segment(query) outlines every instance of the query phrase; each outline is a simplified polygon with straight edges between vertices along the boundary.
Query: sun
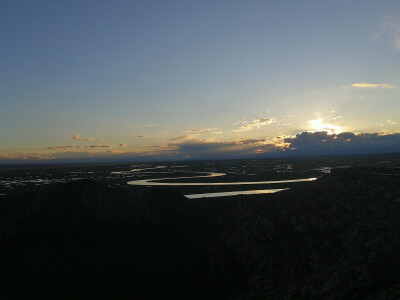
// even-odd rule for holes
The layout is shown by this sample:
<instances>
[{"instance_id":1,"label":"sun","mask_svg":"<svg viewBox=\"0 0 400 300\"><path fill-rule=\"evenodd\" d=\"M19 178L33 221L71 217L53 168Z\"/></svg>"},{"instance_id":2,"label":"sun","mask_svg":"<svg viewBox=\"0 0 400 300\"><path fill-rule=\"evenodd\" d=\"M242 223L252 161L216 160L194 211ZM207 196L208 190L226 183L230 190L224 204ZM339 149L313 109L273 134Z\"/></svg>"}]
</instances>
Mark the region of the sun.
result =
<instances>
[{"instance_id":1,"label":"sun","mask_svg":"<svg viewBox=\"0 0 400 300\"><path fill-rule=\"evenodd\" d=\"M315 119L313 120L309 120L308 123L311 130L309 131L311 132L326 131L329 135L334 134L338 134L344 131L344 127L341 126L323 122L323 119Z\"/></svg>"}]
</instances>

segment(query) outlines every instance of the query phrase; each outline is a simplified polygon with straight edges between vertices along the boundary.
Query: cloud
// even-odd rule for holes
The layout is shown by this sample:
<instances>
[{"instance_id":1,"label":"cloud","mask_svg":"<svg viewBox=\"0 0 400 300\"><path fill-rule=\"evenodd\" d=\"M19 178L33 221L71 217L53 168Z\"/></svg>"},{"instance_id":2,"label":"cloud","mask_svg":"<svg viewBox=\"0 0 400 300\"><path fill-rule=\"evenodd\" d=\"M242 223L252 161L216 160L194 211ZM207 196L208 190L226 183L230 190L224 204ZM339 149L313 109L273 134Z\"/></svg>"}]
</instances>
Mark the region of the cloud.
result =
<instances>
[{"instance_id":1,"label":"cloud","mask_svg":"<svg viewBox=\"0 0 400 300\"><path fill-rule=\"evenodd\" d=\"M15 161L19 162L20 161L24 162L27 161L43 161L48 160L53 158L54 157L46 153L34 152L13 152L15 153L0 154L0 163L14 163Z\"/></svg>"},{"instance_id":2,"label":"cloud","mask_svg":"<svg viewBox=\"0 0 400 300\"><path fill-rule=\"evenodd\" d=\"M242 145L251 144L256 144L266 142L266 140L264 139L260 139L254 138L256 139L249 139L241 138L236 141L237 144L244 144Z\"/></svg>"},{"instance_id":3,"label":"cloud","mask_svg":"<svg viewBox=\"0 0 400 300\"><path fill-rule=\"evenodd\" d=\"M80 138L78 134L72 134L71 137L71 139L76 140L80 140Z\"/></svg>"},{"instance_id":4,"label":"cloud","mask_svg":"<svg viewBox=\"0 0 400 300\"><path fill-rule=\"evenodd\" d=\"M213 158L211 159L242 158L251 158L260 157L260 154L266 154L264 153L272 154L281 152L282 147L276 145L263 139L240 139L232 141L216 141L201 139L196 139L192 139L183 141L179 143L171 143L168 145L176 147L175 151L178 159L179 158L206 159Z\"/></svg>"},{"instance_id":5,"label":"cloud","mask_svg":"<svg viewBox=\"0 0 400 300\"><path fill-rule=\"evenodd\" d=\"M197 136L199 135L193 134L185 134L187 135L178 136L170 138L169 141L171 143L176 143L180 142L181 143L187 141L192 141L209 142L213 142L217 139L215 137L207 138L201 138Z\"/></svg>"},{"instance_id":6,"label":"cloud","mask_svg":"<svg viewBox=\"0 0 400 300\"><path fill-rule=\"evenodd\" d=\"M90 152L86 150L79 150L77 151L73 151L39 152L17 152L5 154L0 154L0 163L38 163L42 163L51 162L49 163L82 161L98 160L100 161L115 154L110 150L99 152ZM75 149L79 149L79 146L75 146Z\"/></svg>"},{"instance_id":7,"label":"cloud","mask_svg":"<svg viewBox=\"0 0 400 300\"><path fill-rule=\"evenodd\" d=\"M148 128L157 127L157 124L153 123L145 124L132 124L126 123L125 126L127 128Z\"/></svg>"},{"instance_id":8,"label":"cloud","mask_svg":"<svg viewBox=\"0 0 400 300\"><path fill-rule=\"evenodd\" d=\"M269 125L276 122L275 119L263 118L259 119L256 119L252 121L240 121L233 124L233 125L237 126L240 125L239 129L232 130L232 131L237 132L247 131L260 128L261 127L267 125Z\"/></svg>"},{"instance_id":9,"label":"cloud","mask_svg":"<svg viewBox=\"0 0 400 300\"><path fill-rule=\"evenodd\" d=\"M361 88L381 88L392 89L395 87L386 83L377 84L373 83L354 83L353 82L352 87Z\"/></svg>"},{"instance_id":10,"label":"cloud","mask_svg":"<svg viewBox=\"0 0 400 300\"><path fill-rule=\"evenodd\" d=\"M396 50L400 51L400 21L399 21L395 18L391 16L387 16L382 24L381 29L381 31L376 34L373 38L374 40L378 39L381 37L386 37Z\"/></svg>"},{"instance_id":11,"label":"cloud","mask_svg":"<svg viewBox=\"0 0 400 300\"><path fill-rule=\"evenodd\" d=\"M390 120L388 120L385 122L391 125L397 125L400 123Z\"/></svg>"},{"instance_id":12,"label":"cloud","mask_svg":"<svg viewBox=\"0 0 400 300\"><path fill-rule=\"evenodd\" d=\"M50 146L45 148L48 150L61 150L74 149L91 148L91 149L96 148L110 148L110 146L108 145L88 145L84 146L74 145L62 145L60 146Z\"/></svg>"},{"instance_id":13,"label":"cloud","mask_svg":"<svg viewBox=\"0 0 400 300\"><path fill-rule=\"evenodd\" d=\"M68 145L64 145L60 146L52 146L46 147L46 149L51 150L60 150L73 149L80 148L80 146Z\"/></svg>"},{"instance_id":14,"label":"cloud","mask_svg":"<svg viewBox=\"0 0 400 300\"><path fill-rule=\"evenodd\" d=\"M140 138L148 138L151 136L143 135L140 135L136 137Z\"/></svg>"},{"instance_id":15,"label":"cloud","mask_svg":"<svg viewBox=\"0 0 400 300\"><path fill-rule=\"evenodd\" d=\"M82 138L78 135L80 134L72 134L71 137L71 139L78 141L92 141L96 140L96 137Z\"/></svg>"},{"instance_id":16,"label":"cloud","mask_svg":"<svg viewBox=\"0 0 400 300\"><path fill-rule=\"evenodd\" d=\"M222 134L222 131L216 128L197 128L193 129L185 130L184 132L188 134L200 134L205 132L209 132L213 134Z\"/></svg>"},{"instance_id":17,"label":"cloud","mask_svg":"<svg viewBox=\"0 0 400 300\"><path fill-rule=\"evenodd\" d=\"M273 140L261 139L247 139L243 138L229 141L220 141L191 138L182 139L165 145L148 146L140 151L129 151L113 150L109 145L96 145L78 146L70 145L47 147L51 151L33 152L19 152L0 154L0 163L28 163L49 162L53 163L62 162L97 162L128 161L137 160L146 161L188 159L213 159L246 158L289 157L300 155L324 155L390 153L400 152L400 133L379 134L375 133L358 133L346 132L329 134L325 131L317 132L302 132L290 137L280 136Z\"/></svg>"},{"instance_id":18,"label":"cloud","mask_svg":"<svg viewBox=\"0 0 400 300\"><path fill-rule=\"evenodd\" d=\"M0 164L17 164L44 163L74 163L78 162L82 163L93 162L125 162L134 160L147 161L158 161L168 159L175 159L175 151L177 147L171 146L161 146L150 151L126 151L112 150L110 146L102 145L94 145L86 147L76 146L71 146L75 148L60 146L59 148L49 147L59 151L27 152L0 153ZM90 148L101 148L97 151L89 151Z\"/></svg>"},{"instance_id":19,"label":"cloud","mask_svg":"<svg viewBox=\"0 0 400 300\"><path fill-rule=\"evenodd\" d=\"M302 132L293 137L282 137L275 141L271 141L264 139L240 139L232 141L208 141L196 139L186 140L179 143L172 143L168 145L176 147L176 158L182 158L189 157L193 159L249 158L274 157L289 157L297 155L319 155L352 154L391 153L400 151L400 133L388 134L385 135L376 133L356 133L348 132L328 134L325 130L317 132Z\"/></svg>"},{"instance_id":20,"label":"cloud","mask_svg":"<svg viewBox=\"0 0 400 300\"><path fill-rule=\"evenodd\" d=\"M336 125L329 123L325 123L324 124L323 119L316 119L312 120L309 120L308 123L311 129L310 132L327 132L328 134L339 133L344 131L344 127L337 125Z\"/></svg>"},{"instance_id":21,"label":"cloud","mask_svg":"<svg viewBox=\"0 0 400 300\"><path fill-rule=\"evenodd\" d=\"M169 139L170 142L174 142L178 141L185 140L193 139L194 137L195 136L191 135L187 134L189 135L185 135L174 137Z\"/></svg>"},{"instance_id":22,"label":"cloud","mask_svg":"<svg viewBox=\"0 0 400 300\"><path fill-rule=\"evenodd\" d=\"M110 146L108 145L86 145L88 146L84 146L84 148L92 148L90 149L97 148L110 148Z\"/></svg>"},{"instance_id":23,"label":"cloud","mask_svg":"<svg viewBox=\"0 0 400 300\"><path fill-rule=\"evenodd\" d=\"M210 131L213 129L207 128L198 128L194 129L186 130L186 132L193 133L197 133Z\"/></svg>"},{"instance_id":24,"label":"cloud","mask_svg":"<svg viewBox=\"0 0 400 300\"><path fill-rule=\"evenodd\" d=\"M329 134L326 132L302 132L293 137L284 139L285 143L290 144L289 150L293 153L305 155L336 154L358 154L381 153L391 153L400 151L400 133L394 134L381 135L377 133L359 133L345 132L337 134Z\"/></svg>"}]
</instances>

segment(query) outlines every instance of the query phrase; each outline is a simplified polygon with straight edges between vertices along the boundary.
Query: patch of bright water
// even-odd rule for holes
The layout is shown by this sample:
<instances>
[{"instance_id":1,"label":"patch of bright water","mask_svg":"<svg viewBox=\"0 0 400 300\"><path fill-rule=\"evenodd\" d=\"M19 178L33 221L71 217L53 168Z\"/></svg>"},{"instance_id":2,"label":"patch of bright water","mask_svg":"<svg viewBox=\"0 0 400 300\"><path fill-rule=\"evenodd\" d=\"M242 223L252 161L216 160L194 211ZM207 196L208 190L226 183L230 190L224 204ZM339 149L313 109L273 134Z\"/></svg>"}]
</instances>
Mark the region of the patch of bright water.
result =
<instances>
[{"instance_id":1,"label":"patch of bright water","mask_svg":"<svg viewBox=\"0 0 400 300\"><path fill-rule=\"evenodd\" d=\"M205 182L197 183L167 182L155 182L161 180L165 181L166 180L187 179L198 178L213 177L217 177L227 175L224 173L208 173L208 175L195 176L189 177L162 178L149 179L130 181L127 183L130 185L136 185L159 186L211 186L234 185L248 185L267 184L286 183L303 182L316 180L316 178L312 178L296 179L288 180L266 181L262 181L240 182Z\"/></svg>"},{"instance_id":2,"label":"patch of bright water","mask_svg":"<svg viewBox=\"0 0 400 300\"><path fill-rule=\"evenodd\" d=\"M285 189L274 189L256 190L240 191L222 192L212 193L194 194L186 195L184 196L190 199L206 198L215 197L221 197L230 196L243 195L262 194L266 194L279 192L284 190L288 190L288 188L283 188Z\"/></svg>"},{"instance_id":3,"label":"patch of bright water","mask_svg":"<svg viewBox=\"0 0 400 300\"><path fill-rule=\"evenodd\" d=\"M127 183L130 185L162 186L214 186L237 185L247 185L270 184L285 183L304 182L316 180L318 178L312 178L296 179L288 180L266 181L237 182L193 182L189 183L179 182L157 182L160 181L182 179L202 178L215 177L225 176L227 173L217 173L213 172L209 173L205 172L197 172L197 173L206 175L193 176L187 177L163 178L157 178L140 180L130 181ZM270 189L258 190L236 191L224 192L208 193L196 194L184 195L191 199L200 198L219 197L239 195L259 194L274 193L288 189L284 188L282 189Z\"/></svg>"},{"instance_id":4,"label":"patch of bright water","mask_svg":"<svg viewBox=\"0 0 400 300\"><path fill-rule=\"evenodd\" d=\"M133 169L132 168L131 172L138 172L146 170L150 170L157 169L165 168L168 166L157 166L155 167L149 168Z\"/></svg>"}]
</instances>

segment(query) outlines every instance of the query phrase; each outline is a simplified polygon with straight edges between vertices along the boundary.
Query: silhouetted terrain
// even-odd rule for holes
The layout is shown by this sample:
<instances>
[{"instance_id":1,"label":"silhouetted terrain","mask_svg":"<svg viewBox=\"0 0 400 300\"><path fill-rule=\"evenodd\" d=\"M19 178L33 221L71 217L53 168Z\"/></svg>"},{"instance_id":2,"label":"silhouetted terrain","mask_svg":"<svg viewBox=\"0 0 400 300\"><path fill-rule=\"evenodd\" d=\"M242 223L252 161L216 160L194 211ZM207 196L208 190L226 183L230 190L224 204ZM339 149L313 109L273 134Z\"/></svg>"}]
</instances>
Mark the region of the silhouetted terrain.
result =
<instances>
[{"instance_id":1,"label":"silhouetted terrain","mask_svg":"<svg viewBox=\"0 0 400 300\"><path fill-rule=\"evenodd\" d=\"M44 186L35 191L5 196L0 201L1 269L1 299L47 298L58 299L86 298L173 299L244 299L355 298L387 299L400 297L400 176L386 175L392 170L358 169L339 169L312 182L296 186L290 190L275 194L189 200L180 194L167 190L138 187L112 187L92 181L82 181Z\"/></svg>"}]
</instances>

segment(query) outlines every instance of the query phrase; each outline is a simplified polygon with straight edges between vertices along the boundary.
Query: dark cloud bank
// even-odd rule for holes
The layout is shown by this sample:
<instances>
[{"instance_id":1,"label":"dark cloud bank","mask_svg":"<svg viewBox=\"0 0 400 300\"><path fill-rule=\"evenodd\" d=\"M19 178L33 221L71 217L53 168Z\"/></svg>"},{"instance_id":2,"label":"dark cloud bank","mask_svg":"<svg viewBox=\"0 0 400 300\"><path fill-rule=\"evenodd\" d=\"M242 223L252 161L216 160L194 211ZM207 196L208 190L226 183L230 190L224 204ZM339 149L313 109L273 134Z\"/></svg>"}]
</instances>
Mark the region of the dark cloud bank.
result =
<instances>
[{"instance_id":1,"label":"dark cloud bank","mask_svg":"<svg viewBox=\"0 0 400 300\"><path fill-rule=\"evenodd\" d=\"M296 156L337 155L371 154L378 153L389 153L400 152L400 133L384 135L380 135L377 133L365 133L357 134L349 132L329 135L327 132L302 132L291 138L284 138L285 146L280 146L273 144L269 144L264 140L251 139L232 142L206 142L191 140L178 144L173 144L178 147L177 152L181 155L186 155L190 158L204 159L211 158L231 158L274 157Z\"/></svg>"},{"instance_id":2,"label":"dark cloud bank","mask_svg":"<svg viewBox=\"0 0 400 300\"><path fill-rule=\"evenodd\" d=\"M377 133L365 133L357 134L349 132L329 135L325 132L302 132L293 137L283 139L281 144L274 144L263 139L243 139L227 142L214 142L195 138L179 142L171 143L151 153L119 152L107 151L93 154L88 152L71 152L69 157L63 152L58 152L49 157L35 156L15 157L0 156L0 164L27 163L52 163L107 162L147 161L204 159L267 158L305 156L342 155L393 153L400 152L400 133L381 135ZM62 150L71 148L71 146L55 146L53 150ZM101 145L101 147L110 147L107 145ZM96 145L87 147L100 147Z\"/></svg>"}]
</instances>

